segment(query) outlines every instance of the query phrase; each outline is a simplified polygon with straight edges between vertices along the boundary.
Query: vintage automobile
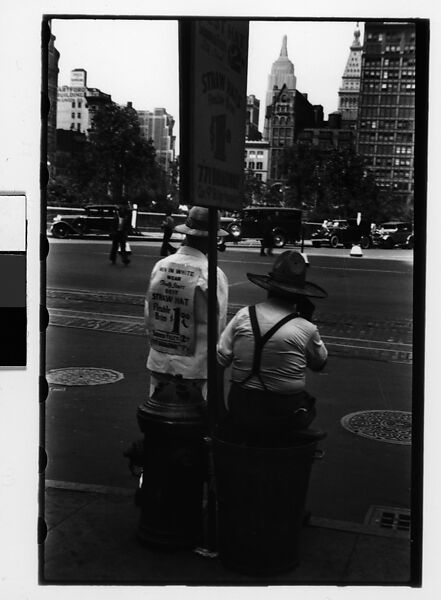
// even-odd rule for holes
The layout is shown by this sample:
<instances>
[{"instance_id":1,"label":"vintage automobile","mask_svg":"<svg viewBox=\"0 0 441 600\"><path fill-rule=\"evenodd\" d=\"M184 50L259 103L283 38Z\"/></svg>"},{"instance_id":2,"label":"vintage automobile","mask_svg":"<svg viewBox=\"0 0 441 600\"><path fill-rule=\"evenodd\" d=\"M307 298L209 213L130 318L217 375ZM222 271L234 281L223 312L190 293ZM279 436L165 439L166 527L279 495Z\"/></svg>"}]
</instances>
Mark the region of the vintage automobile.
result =
<instances>
[{"instance_id":1,"label":"vintage automobile","mask_svg":"<svg viewBox=\"0 0 441 600\"><path fill-rule=\"evenodd\" d=\"M311 239L313 247L318 247L325 245L335 248L342 244L346 248L351 248L353 244L358 243L362 249L367 249L372 246L371 223L362 220L358 226L356 218L331 221L323 224L321 228L315 231L311 235Z\"/></svg>"},{"instance_id":2,"label":"vintage automobile","mask_svg":"<svg viewBox=\"0 0 441 600\"><path fill-rule=\"evenodd\" d=\"M261 239L264 235L268 228L272 237L274 247L280 248L284 247L286 243L293 243L297 242L301 239L302 225L302 211L298 209L278 207L251 207L240 211L238 218L233 221L228 225L227 229L230 235L227 241L237 241L245 239Z\"/></svg>"},{"instance_id":3,"label":"vintage automobile","mask_svg":"<svg viewBox=\"0 0 441 600\"><path fill-rule=\"evenodd\" d=\"M380 247L390 249L397 246L412 248L413 246L413 226L411 222L391 221L380 224L375 233L374 238L375 243Z\"/></svg>"},{"instance_id":4,"label":"vintage automobile","mask_svg":"<svg viewBox=\"0 0 441 600\"><path fill-rule=\"evenodd\" d=\"M115 216L118 206L113 204L108 204L98 205L93 204L85 206L84 211L70 214L57 214L54 218L50 227L50 231L55 238L64 238L75 235L81 236L88 234L95 234L99 233L103 234L110 233L114 223Z\"/></svg>"}]
</instances>

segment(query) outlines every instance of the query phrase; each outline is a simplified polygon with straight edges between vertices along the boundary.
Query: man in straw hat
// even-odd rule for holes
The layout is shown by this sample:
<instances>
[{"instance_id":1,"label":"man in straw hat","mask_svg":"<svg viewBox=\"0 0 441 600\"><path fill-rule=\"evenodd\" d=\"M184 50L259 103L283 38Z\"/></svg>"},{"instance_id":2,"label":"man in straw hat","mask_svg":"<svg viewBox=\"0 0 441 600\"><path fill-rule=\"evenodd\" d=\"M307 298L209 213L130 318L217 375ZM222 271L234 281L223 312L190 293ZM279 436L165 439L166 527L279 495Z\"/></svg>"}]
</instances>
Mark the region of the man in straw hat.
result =
<instances>
[{"instance_id":1,"label":"man in straw hat","mask_svg":"<svg viewBox=\"0 0 441 600\"><path fill-rule=\"evenodd\" d=\"M184 224L175 226L175 231L185 234L185 240L177 252L158 261L152 271L145 301L145 319L151 346L147 362L147 367L151 374L150 381L150 394L163 383L174 381L183 381L200 388L206 398L207 364L207 311L208 265L207 255L209 246L208 227L208 208L193 206L190 210ZM225 327L228 301L228 283L224 272L218 267L217 272L217 288L219 333ZM225 236L229 234L218 227L217 236Z\"/></svg>"},{"instance_id":2,"label":"man in straw hat","mask_svg":"<svg viewBox=\"0 0 441 600\"><path fill-rule=\"evenodd\" d=\"M324 298L328 296L324 289L305 279L307 265L304 256L296 251L284 251L275 261L272 272L267 275L247 273L248 280L267 291L267 299L254 306L244 307L235 315L222 333L218 346L218 363L224 368L232 364L231 386L228 397L228 416L225 424L247 441L278 441L283 434L296 429L306 429L315 417L314 398L306 392L306 367L316 371L323 369L327 359L327 352L316 325L311 322L314 306L309 298Z\"/></svg>"}]
</instances>

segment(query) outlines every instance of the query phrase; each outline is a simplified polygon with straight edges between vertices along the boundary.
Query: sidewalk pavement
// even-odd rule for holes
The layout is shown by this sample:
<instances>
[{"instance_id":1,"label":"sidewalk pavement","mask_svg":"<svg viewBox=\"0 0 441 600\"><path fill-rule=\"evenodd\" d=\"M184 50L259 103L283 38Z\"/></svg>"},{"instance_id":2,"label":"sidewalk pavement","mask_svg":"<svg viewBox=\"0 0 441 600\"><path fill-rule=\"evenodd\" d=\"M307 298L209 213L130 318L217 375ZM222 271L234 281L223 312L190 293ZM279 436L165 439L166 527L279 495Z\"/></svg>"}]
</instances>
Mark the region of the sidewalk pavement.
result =
<instances>
[{"instance_id":1,"label":"sidewalk pavement","mask_svg":"<svg viewBox=\"0 0 441 600\"><path fill-rule=\"evenodd\" d=\"M191 550L177 551L150 549L137 541L136 535L140 510L134 503L134 490L46 481L45 516L47 534L40 565L42 576L40 583L51 585L64 584L113 584L210 586L215 585L357 585L410 585L410 541L396 532L373 533L362 525L332 521L311 517L310 524L302 529L300 540L300 564L290 572L265 578L242 575L226 569L218 557L211 558L202 556Z\"/></svg>"}]
</instances>

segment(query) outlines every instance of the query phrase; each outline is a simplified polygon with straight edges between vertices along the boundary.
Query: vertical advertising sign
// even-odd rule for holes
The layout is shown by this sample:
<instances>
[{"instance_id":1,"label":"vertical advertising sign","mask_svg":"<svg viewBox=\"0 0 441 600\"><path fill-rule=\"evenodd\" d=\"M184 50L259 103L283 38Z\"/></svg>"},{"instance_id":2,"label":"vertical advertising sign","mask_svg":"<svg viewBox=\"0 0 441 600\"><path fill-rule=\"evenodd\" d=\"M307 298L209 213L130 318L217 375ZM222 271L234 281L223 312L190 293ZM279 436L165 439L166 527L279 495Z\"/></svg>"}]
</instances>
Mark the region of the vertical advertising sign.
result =
<instances>
[{"instance_id":1,"label":"vertical advertising sign","mask_svg":"<svg viewBox=\"0 0 441 600\"><path fill-rule=\"evenodd\" d=\"M189 151L189 191L191 204L226 209L236 209L241 207L241 193L243 188L247 77L248 43L249 21L213 20L195 20L193 26L190 77L190 120L188 153Z\"/></svg>"}]
</instances>

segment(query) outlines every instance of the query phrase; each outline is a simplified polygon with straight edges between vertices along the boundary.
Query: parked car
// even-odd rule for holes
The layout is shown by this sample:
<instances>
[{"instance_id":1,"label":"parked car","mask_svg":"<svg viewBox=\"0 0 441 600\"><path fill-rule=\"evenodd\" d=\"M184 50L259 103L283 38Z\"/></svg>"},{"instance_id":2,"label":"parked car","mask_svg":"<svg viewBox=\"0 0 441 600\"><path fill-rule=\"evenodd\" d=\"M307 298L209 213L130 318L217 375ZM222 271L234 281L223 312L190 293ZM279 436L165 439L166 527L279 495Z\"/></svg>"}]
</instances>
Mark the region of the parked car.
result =
<instances>
[{"instance_id":1,"label":"parked car","mask_svg":"<svg viewBox=\"0 0 441 600\"><path fill-rule=\"evenodd\" d=\"M337 248L341 244L346 248L351 248L354 243L359 243L362 249L367 249L372 246L371 225L368 221L361 221L358 226L356 219L350 218L351 219L329 221L319 229L315 231L311 234L311 239L313 247L319 247L323 245L327 245L333 248Z\"/></svg>"},{"instance_id":2,"label":"parked car","mask_svg":"<svg viewBox=\"0 0 441 600\"><path fill-rule=\"evenodd\" d=\"M295 243L301 239L302 223L302 211L298 209L277 207L253 207L244 209L240 214L239 217L229 224L227 229L230 235L228 240L236 241L253 238L260 239L263 237L267 227L270 227L274 247L281 248L288 242Z\"/></svg>"},{"instance_id":3,"label":"parked car","mask_svg":"<svg viewBox=\"0 0 441 600\"><path fill-rule=\"evenodd\" d=\"M110 233L118 206L113 204L91 205L86 206L83 212L77 212L70 214L57 214L54 218L50 227L50 231L55 238L65 238L74 235L80 235L102 233Z\"/></svg>"},{"instance_id":4,"label":"parked car","mask_svg":"<svg viewBox=\"0 0 441 600\"><path fill-rule=\"evenodd\" d=\"M413 247L413 226L411 222L391 221L380 224L375 233L374 238L375 243L380 247L390 249L396 246L400 246Z\"/></svg>"}]
</instances>

